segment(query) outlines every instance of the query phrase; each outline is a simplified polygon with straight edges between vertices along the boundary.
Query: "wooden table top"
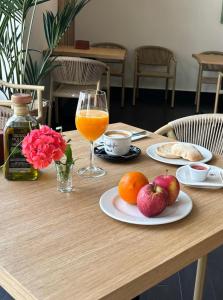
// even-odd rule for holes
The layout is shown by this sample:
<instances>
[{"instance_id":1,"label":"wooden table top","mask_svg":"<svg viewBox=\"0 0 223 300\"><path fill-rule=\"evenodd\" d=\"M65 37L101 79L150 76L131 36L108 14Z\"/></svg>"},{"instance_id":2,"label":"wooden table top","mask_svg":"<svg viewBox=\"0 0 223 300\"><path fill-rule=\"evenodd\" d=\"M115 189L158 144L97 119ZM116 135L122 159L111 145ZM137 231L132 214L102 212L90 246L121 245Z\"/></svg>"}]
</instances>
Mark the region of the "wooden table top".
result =
<instances>
[{"instance_id":1,"label":"wooden table top","mask_svg":"<svg viewBox=\"0 0 223 300\"><path fill-rule=\"evenodd\" d=\"M109 59L113 60L122 61L126 58L126 51L127 50L123 49L105 48L91 47L88 49L77 49L72 46L59 46L53 50L53 55L60 56L69 56L82 57L98 59Z\"/></svg>"},{"instance_id":2,"label":"wooden table top","mask_svg":"<svg viewBox=\"0 0 223 300\"><path fill-rule=\"evenodd\" d=\"M181 189L189 194L193 201L193 209L190 215L178 222L157 226L142 226L132 225L113 220L101 211L99 205L99 199L103 192L117 185L120 178L125 172L135 170L142 171L151 181L156 175L165 174L167 168L173 176L177 170L176 166L163 164L149 158L145 153L148 146L168 139L151 133L149 138L133 142L142 149L141 155L135 160L128 163L120 164L111 163L97 158L96 163L107 170L107 175L97 179L84 179L74 175L75 192L64 194L56 191L56 173L53 165L47 169L43 170L40 179L34 182L17 182L7 181L0 176L0 285L4 288L16 299L48 300L75 299L130 299L164 279L198 258L206 254L223 243L223 230L222 213L223 209L222 190L214 190L198 189L181 186ZM77 132L67 132L66 136L72 138L72 145L74 156L81 158L77 161L76 169L89 163L89 143L82 139ZM222 157L214 157L210 163L223 167ZM136 129L123 124L113 124L110 128Z\"/></svg>"},{"instance_id":3,"label":"wooden table top","mask_svg":"<svg viewBox=\"0 0 223 300\"><path fill-rule=\"evenodd\" d=\"M199 64L204 64L219 65L223 65L223 55L209 54L205 54L199 53L201 54L192 54L192 58L193 57L197 60Z\"/></svg>"}]
</instances>

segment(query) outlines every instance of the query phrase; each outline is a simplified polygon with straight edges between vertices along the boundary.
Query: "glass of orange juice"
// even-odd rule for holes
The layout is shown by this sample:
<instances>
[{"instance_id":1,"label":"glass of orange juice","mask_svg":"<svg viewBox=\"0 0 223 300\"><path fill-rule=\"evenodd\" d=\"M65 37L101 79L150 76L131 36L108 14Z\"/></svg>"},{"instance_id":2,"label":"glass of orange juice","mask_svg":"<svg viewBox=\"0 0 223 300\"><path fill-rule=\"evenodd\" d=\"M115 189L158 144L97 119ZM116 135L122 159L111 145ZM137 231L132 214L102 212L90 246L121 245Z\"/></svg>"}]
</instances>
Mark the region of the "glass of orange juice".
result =
<instances>
[{"instance_id":1,"label":"glass of orange juice","mask_svg":"<svg viewBox=\"0 0 223 300\"><path fill-rule=\"evenodd\" d=\"M104 91L96 90L88 90L84 91L81 91L79 97L76 113L75 121L77 130L80 132L83 137L89 141L91 146L90 155L90 166L82 168L78 170L78 174L85 177L96 177L103 176L106 172L101 168L94 166L94 141L97 139L105 132L109 122L109 118L107 104L106 95Z\"/></svg>"}]
</instances>

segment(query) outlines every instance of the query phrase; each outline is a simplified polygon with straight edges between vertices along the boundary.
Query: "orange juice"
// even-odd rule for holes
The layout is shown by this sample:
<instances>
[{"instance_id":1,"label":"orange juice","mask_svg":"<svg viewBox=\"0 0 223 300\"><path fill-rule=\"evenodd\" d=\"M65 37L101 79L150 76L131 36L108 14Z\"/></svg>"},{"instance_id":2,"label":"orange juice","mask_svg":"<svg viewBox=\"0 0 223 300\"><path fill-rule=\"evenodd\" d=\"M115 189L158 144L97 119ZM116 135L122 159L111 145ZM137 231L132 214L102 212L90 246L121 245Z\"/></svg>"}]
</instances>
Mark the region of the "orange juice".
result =
<instances>
[{"instance_id":1,"label":"orange juice","mask_svg":"<svg viewBox=\"0 0 223 300\"><path fill-rule=\"evenodd\" d=\"M108 116L108 112L103 111L94 109L91 110L81 110L77 112L75 121L77 129L87 140L92 141L93 141L100 137L105 131L107 127L109 120Z\"/></svg>"}]
</instances>

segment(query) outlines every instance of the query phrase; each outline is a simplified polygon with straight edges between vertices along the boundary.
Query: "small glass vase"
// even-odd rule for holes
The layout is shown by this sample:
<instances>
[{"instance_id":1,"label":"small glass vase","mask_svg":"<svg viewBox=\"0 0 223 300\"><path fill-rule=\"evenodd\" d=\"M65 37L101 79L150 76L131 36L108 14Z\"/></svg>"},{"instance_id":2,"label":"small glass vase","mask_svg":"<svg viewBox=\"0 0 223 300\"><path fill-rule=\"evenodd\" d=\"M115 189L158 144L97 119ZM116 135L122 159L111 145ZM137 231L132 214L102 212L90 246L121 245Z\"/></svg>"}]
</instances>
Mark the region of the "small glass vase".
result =
<instances>
[{"instance_id":1,"label":"small glass vase","mask_svg":"<svg viewBox=\"0 0 223 300\"><path fill-rule=\"evenodd\" d=\"M72 177L73 173L73 164L64 164L61 162L60 161L56 161L55 163L57 176L57 190L61 192L71 192L73 189Z\"/></svg>"}]
</instances>

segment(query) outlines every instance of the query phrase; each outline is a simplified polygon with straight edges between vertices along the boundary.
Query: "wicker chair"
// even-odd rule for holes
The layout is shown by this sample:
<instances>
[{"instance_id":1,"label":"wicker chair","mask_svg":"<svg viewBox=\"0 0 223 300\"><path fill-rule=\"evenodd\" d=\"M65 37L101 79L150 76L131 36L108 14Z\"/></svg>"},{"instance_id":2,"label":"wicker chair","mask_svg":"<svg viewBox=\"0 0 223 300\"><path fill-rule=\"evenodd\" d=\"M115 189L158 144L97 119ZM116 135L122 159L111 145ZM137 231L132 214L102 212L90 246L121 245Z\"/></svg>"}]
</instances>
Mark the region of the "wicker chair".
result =
<instances>
[{"instance_id":1,"label":"wicker chair","mask_svg":"<svg viewBox=\"0 0 223 300\"><path fill-rule=\"evenodd\" d=\"M46 110L47 106L46 102L44 102L42 98L42 94L45 88L44 86L24 85L8 83L0 80L0 89L6 87L12 89L12 91L16 93L17 92L21 90L27 92L35 92L36 94L36 98L31 109L31 114L35 116L39 123L40 123L44 124L46 120ZM9 100L0 100L1 111L3 111L1 114L2 119L1 124L4 124L5 120L10 114L10 110L12 115L12 109L10 109L13 103Z\"/></svg>"},{"instance_id":2,"label":"wicker chair","mask_svg":"<svg viewBox=\"0 0 223 300\"><path fill-rule=\"evenodd\" d=\"M121 78L122 84L122 91L121 102L121 106L124 107L125 95L125 70L126 60L127 54L126 56L124 61L119 61L115 60L115 61L108 59L102 61L104 62L110 66L110 75L114 77L118 77ZM107 48L118 49L124 49L126 52L127 53L127 48L124 46L116 43L110 42L101 42L99 43L95 43L91 44L91 47Z\"/></svg>"},{"instance_id":3,"label":"wicker chair","mask_svg":"<svg viewBox=\"0 0 223 300\"><path fill-rule=\"evenodd\" d=\"M53 101L55 101L56 122L58 122L58 98L78 98L81 90L90 89L100 89L101 78L103 73L106 73L107 77L107 96L108 106L109 108L110 92L110 70L108 66L102 62L97 61L95 60L76 57L66 57L60 56L55 59L55 63L60 65L54 69L51 74L50 87L50 103L48 123L51 124L52 106Z\"/></svg>"},{"instance_id":4,"label":"wicker chair","mask_svg":"<svg viewBox=\"0 0 223 300\"><path fill-rule=\"evenodd\" d=\"M11 108L2 106L0 106L0 130L4 130L3 129L8 119L12 116L13 112Z\"/></svg>"},{"instance_id":5,"label":"wicker chair","mask_svg":"<svg viewBox=\"0 0 223 300\"><path fill-rule=\"evenodd\" d=\"M154 132L157 134L166 135L179 141L184 142L188 142L200 145L208 149L215 154L223 155L223 114L203 114L199 115L190 116L178 119L170 122L166 125Z\"/></svg>"},{"instance_id":6,"label":"wicker chair","mask_svg":"<svg viewBox=\"0 0 223 300\"><path fill-rule=\"evenodd\" d=\"M4 161L3 140L3 128L4 128L7 121L12 115L12 109L11 109L8 107L0 106L0 165L2 165Z\"/></svg>"},{"instance_id":7,"label":"wicker chair","mask_svg":"<svg viewBox=\"0 0 223 300\"><path fill-rule=\"evenodd\" d=\"M172 51L166 48L161 47L157 46L141 46L135 50L135 68L134 72L133 95L133 105L135 105L136 93L138 97L139 79L140 77L161 78L166 79L166 84L165 99L167 99L168 93L168 88L169 80L172 79L172 94L171 107L174 107L175 90L176 74L176 60L174 55Z\"/></svg>"},{"instance_id":8,"label":"wicker chair","mask_svg":"<svg viewBox=\"0 0 223 300\"><path fill-rule=\"evenodd\" d=\"M220 72L218 76L217 85L215 100L214 109L214 113L217 113L218 109L219 99L220 94L223 94L222 83L223 73Z\"/></svg>"},{"instance_id":9,"label":"wicker chair","mask_svg":"<svg viewBox=\"0 0 223 300\"><path fill-rule=\"evenodd\" d=\"M201 145L210 150L213 154L223 155L223 114L203 114L199 115L190 116L178 119L174 121L170 122L166 125L154 132L157 134L166 135L179 141L185 142L189 142L195 144ZM197 272L196 276L195 291L199 293L202 288L207 262L207 255L198 259Z\"/></svg>"},{"instance_id":10,"label":"wicker chair","mask_svg":"<svg viewBox=\"0 0 223 300\"><path fill-rule=\"evenodd\" d=\"M214 74L218 72L223 72L223 67L218 65L208 64L199 64L199 69L197 81L197 87L195 99L196 109L196 113L198 113L200 109L200 95L202 88L202 84L217 84L218 77L217 76L213 77L207 75L206 72L211 72ZM199 54L204 54L211 55L213 54L223 56L223 52L215 51L206 51Z\"/></svg>"}]
</instances>

